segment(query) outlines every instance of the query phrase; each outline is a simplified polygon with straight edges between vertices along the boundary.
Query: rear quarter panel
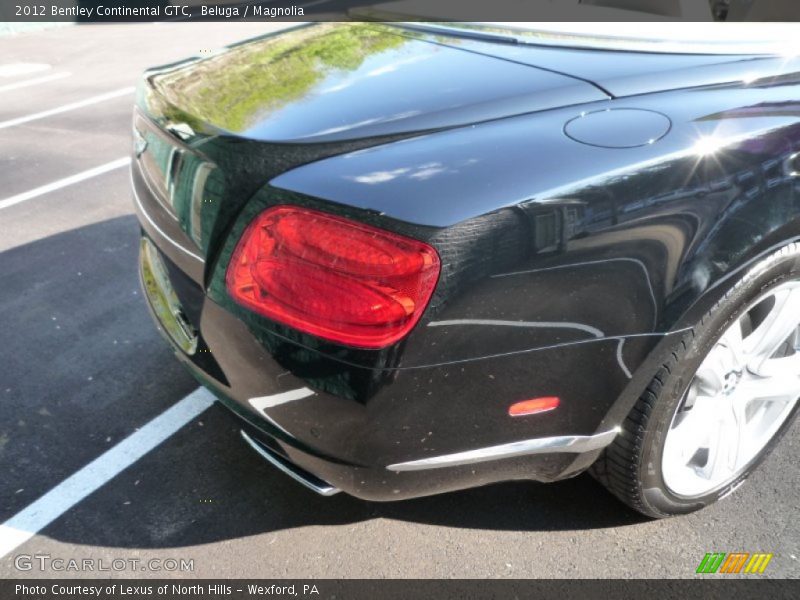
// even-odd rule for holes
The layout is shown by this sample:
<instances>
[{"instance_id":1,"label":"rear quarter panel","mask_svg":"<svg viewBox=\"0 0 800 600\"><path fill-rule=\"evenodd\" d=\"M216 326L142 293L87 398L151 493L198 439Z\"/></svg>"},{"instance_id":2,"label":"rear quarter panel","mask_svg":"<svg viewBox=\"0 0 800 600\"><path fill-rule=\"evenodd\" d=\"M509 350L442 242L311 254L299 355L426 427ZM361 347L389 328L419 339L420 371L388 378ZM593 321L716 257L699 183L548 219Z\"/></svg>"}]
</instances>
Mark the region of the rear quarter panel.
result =
<instances>
[{"instance_id":1,"label":"rear quarter panel","mask_svg":"<svg viewBox=\"0 0 800 600\"><path fill-rule=\"evenodd\" d=\"M435 245L442 257L443 270L437 293L423 320L408 341L399 366L416 366L469 360L569 343L667 333L691 326L706 304L735 281L735 274L773 246L798 235L798 178L790 176L785 162L800 149L800 84L786 75L777 80L674 91L553 110L425 135L312 163L278 176L263 193L263 202L309 202L335 212L360 213L384 227L418 236ZM659 141L634 148L605 148L579 143L564 135L564 124L580 113L613 108L649 109L669 116L672 126ZM618 132L607 131L610 144Z\"/></svg>"}]
</instances>

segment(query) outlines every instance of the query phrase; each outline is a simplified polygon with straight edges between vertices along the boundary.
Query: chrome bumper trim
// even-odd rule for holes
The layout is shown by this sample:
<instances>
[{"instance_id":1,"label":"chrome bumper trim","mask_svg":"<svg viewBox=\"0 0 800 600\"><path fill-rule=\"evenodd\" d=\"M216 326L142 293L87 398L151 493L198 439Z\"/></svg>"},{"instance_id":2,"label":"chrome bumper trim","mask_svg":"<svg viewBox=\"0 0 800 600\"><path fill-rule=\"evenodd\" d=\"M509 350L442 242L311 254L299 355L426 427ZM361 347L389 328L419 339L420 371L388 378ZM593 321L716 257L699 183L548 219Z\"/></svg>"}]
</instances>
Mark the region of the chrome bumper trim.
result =
<instances>
[{"instance_id":1,"label":"chrome bumper trim","mask_svg":"<svg viewBox=\"0 0 800 600\"><path fill-rule=\"evenodd\" d=\"M268 449L254 439L243 430L240 430L241 436L248 444L253 449L266 460L290 477L313 491L323 496L331 496L340 492L340 490L304 471L287 460L279 456Z\"/></svg>"},{"instance_id":2,"label":"chrome bumper trim","mask_svg":"<svg viewBox=\"0 0 800 600\"><path fill-rule=\"evenodd\" d=\"M616 428L609 431L590 436L564 436L532 439L428 458L389 465L387 469L395 472L414 471L458 466L514 457L540 454L559 453L583 453L601 449L611 444L618 434L620 429Z\"/></svg>"}]
</instances>

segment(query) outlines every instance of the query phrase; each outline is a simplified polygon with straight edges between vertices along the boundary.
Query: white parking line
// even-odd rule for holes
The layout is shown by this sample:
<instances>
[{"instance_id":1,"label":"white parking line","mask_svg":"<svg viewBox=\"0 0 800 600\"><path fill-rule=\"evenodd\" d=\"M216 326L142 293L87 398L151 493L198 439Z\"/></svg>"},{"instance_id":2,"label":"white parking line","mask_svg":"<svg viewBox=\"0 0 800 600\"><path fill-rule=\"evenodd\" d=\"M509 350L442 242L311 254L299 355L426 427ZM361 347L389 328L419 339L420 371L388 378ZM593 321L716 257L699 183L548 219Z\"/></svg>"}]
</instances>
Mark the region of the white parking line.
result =
<instances>
[{"instance_id":1,"label":"white parking line","mask_svg":"<svg viewBox=\"0 0 800 600\"><path fill-rule=\"evenodd\" d=\"M0 210L11 206L88 179L116 169L128 166L131 161L130 157L124 157L79 173L36 188L27 192L22 193L0 200Z\"/></svg>"},{"instance_id":2,"label":"white parking line","mask_svg":"<svg viewBox=\"0 0 800 600\"><path fill-rule=\"evenodd\" d=\"M64 105L56 108L9 120L0 122L0 130L29 122L81 108L119 97L133 93L136 89L131 86L96 96L91 97L80 101Z\"/></svg>"},{"instance_id":3,"label":"white parking line","mask_svg":"<svg viewBox=\"0 0 800 600\"><path fill-rule=\"evenodd\" d=\"M52 69L52 65L45 63L7 63L0 65L0 77L11 77L41 72Z\"/></svg>"},{"instance_id":4,"label":"white parking line","mask_svg":"<svg viewBox=\"0 0 800 600\"><path fill-rule=\"evenodd\" d=\"M49 82L65 78L71 76L71 72L61 72L45 76L26 80L2 86L0 86L0 92L9 91Z\"/></svg>"},{"instance_id":5,"label":"white parking line","mask_svg":"<svg viewBox=\"0 0 800 600\"><path fill-rule=\"evenodd\" d=\"M49 524L168 438L211 406L216 401L212 393L203 388L199 388L68 478L0 526L0 557L4 556L28 540Z\"/></svg>"}]
</instances>

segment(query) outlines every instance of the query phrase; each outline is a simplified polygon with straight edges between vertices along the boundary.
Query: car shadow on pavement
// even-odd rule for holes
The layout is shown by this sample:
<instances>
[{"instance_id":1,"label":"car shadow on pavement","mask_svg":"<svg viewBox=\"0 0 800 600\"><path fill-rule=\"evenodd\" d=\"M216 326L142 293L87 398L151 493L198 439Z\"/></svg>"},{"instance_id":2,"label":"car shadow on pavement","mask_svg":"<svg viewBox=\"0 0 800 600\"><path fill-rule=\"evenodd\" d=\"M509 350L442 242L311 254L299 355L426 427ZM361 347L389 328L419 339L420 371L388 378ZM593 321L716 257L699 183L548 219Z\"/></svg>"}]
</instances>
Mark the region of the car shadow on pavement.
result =
<instances>
[{"instance_id":1,"label":"car shadow on pavement","mask_svg":"<svg viewBox=\"0 0 800 600\"><path fill-rule=\"evenodd\" d=\"M152 323L140 291L137 266L139 227L134 215L119 216L31 240L47 229L64 229L65 213L82 211L67 201L50 205L52 214L33 214L24 225L5 229L0 254L0 310L3 338L0 348L0 518L5 521L197 387L195 382L175 360Z\"/></svg>"}]
</instances>

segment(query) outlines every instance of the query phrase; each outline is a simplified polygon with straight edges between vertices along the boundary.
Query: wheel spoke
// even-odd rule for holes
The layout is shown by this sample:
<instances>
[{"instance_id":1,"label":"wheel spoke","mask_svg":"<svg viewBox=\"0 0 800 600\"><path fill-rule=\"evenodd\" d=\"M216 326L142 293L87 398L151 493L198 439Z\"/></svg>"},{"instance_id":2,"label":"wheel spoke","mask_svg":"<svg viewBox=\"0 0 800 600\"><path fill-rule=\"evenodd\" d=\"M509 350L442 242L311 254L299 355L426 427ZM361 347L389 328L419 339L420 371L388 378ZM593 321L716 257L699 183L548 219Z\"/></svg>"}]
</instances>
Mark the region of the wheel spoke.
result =
<instances>
[{"instance_id":1,"label":"wheel spoke","mask_svg":"<svg viewBox=\"0 0 800 600\"><path fill-rule=\"evenodd\" d=\"M781 373L780 368L782 364L770 365L770 372L776 371L777 374L764 377L753 376L743 379L736 391L737 396L748 401L757 400L773 400L794 403L800 396L800 372L787 369ZM774 359L769 363L781 363L785 361L795 366L800 362L794 357L780 359Z\"/></svg>"},{"instance_id":2,"label":"wheel spoke","mask_svg":"<svg viewBox=\"0 0 800 600\"><path fill-rule=\"evenodd\" d=\"M739 370L745 366L746 360L741 320L737 320L723 335L718 342L719 345L726 349L729 355L730 362L726 371Z\"/></svg>"},{"instance_id":3,"label":"wheel spoke","mask_svg":"<svg viewBox=\"0 0 800 600\"><path fill-rule=\"evenodd\" d=\"M746 426L747 428L747 402L741 402L734 398L729 398L729 404L727 413L725 415L725 422L728 426L729 436L727 440L727 461L726 465L727 471L726 475L733 474L740 465L740 460L744 453L743 451L747 441Z\"/></svg>"},{"instance_id":4,"label":"wheel spoke","mask_svg":"<svg viewBox=\"0 0 800 600\"><path fill-rule=\"evenodd\" d=\"M800 352L789 356L780 358L772 358L767 360L762 363L756 375L750 375L757 381L762 381L768 379L779 378L772 384L776 386L780 383L787 389L793 389L794 385L793 382L794 378L800 376Z\"/></svg>"},{"instance_id":5,"label":"wheel spoke","mask_svg":"<svg viewBox=\"0 0 800 600\"><path fill-rule=\"evenodd\" d=\"M790 372L768 377L746 377L739 385L733 398L737 418L741 426L739 467L750 460L771 438L783 422L800 397L800 375ZM778 359L784 361L790 359Z\"/></svg>"},{"instance_id":6,"label":"wheel spoke","mask_svg":"<svg viewBox=\"0 0 800 600\"><path fill-rule=\"evenodd\" d=\"M741 445L744 422L743 415L739 415L733 403L727 397L716 397L715 401L716 409L710 419L705 418L705 425L712 433L708 449L708 459L705 465L696 468L699 475L711 482L721 481L736 470Z\"/></svg>"},{"instance_id":7,"label":"wheel spoke","mask_svg":"<svg viewBox=\"0 0 800 600\"><path fill-rule=\"evenodd\" d=\"M695 376L695 381L699 394L710 396L714 396L720 393L723 389L725 376L727 372L726 365L726 350L718 346L715 346L700 366Z\"/></svg>"},{"instance_id":8,"label":"wheel spoke","mask_svg":"<svg viewBox=\"0 0 800 600\"><path fill-rule=\"evenodd\" d=\"M792 285L774 293L775 303L765 320L744 340L744 351L748 357L748 367L752 372L759 373L762 366L780 347L800 325L800 286Z\"/></svg>"},{"instance_id":9,"label":"wheel spoke","mask_svg":"<svg viewBox=\"0 0 800 600\"><path fill-rule=\"evenodd\" d=\"M704 396L696 396L691 408L680 414L671 427L669 440L665 447L665 453L669 453L672 458L682 465L686 466L697 451L707 446L707 430L704 422L709 412L707 408L712 399Z\"/></svg>"}]
</instances>

